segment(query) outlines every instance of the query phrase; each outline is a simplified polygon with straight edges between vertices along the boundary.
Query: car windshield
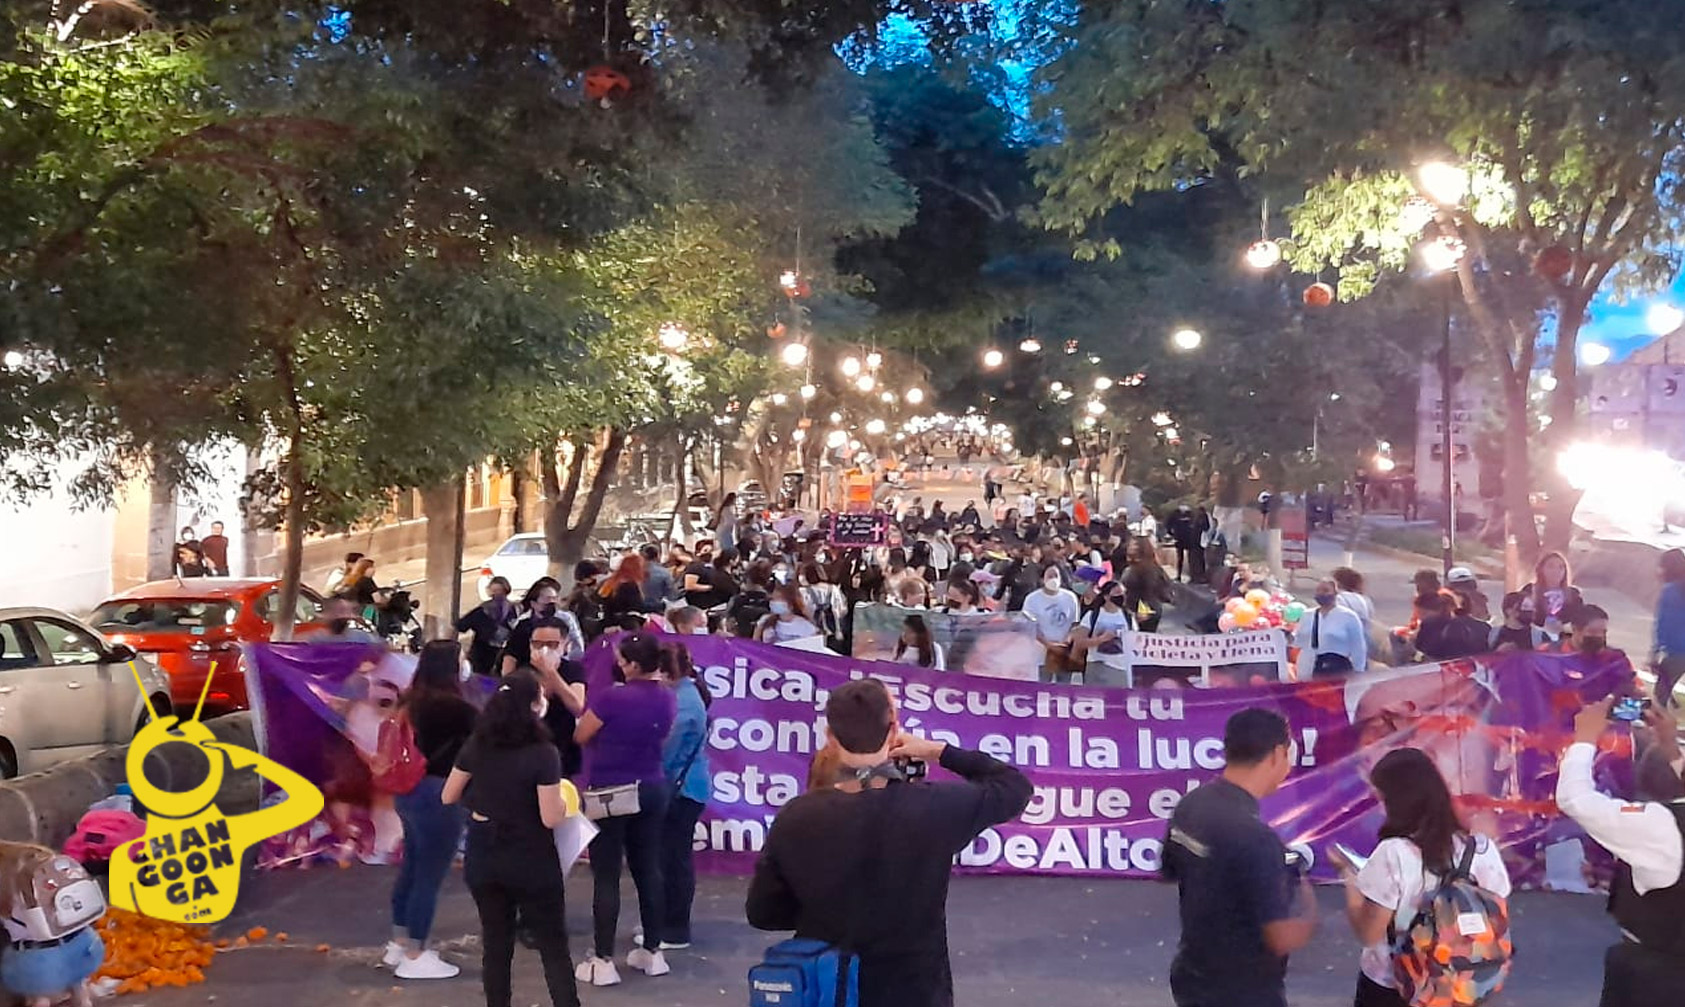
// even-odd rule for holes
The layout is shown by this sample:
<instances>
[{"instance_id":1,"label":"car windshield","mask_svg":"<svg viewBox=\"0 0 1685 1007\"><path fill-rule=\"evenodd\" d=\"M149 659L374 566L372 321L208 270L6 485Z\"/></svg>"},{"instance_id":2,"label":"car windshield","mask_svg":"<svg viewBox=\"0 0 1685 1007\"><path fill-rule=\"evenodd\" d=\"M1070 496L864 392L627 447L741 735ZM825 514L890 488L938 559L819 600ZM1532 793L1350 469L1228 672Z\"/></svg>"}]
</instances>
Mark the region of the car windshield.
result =
<instances>
[{"instance_id":1,"label":"car windshield","mask_svg":"<svg viewBox=\"0 0 1685 1007\"><path fill-rule=\"evenodd\" d=\"M545 540L541 538L531 539L513 539L505 543L497 553L501 556L547 556L547 546Z\"/></svg>"},{"instance_id":2,"label":"car windshield","mask_svg":"<svg viewBox=\"0 0 1685 1007\"><path fill-rule=\"evenodd\" d=\"M129 632L202 634L213 628L231 625L236 620L237 608L233 603L218 600L178 599L141 599L111 602L97 608L89 620L97 627L106 632Z\"/></svg>"}]
</instances>

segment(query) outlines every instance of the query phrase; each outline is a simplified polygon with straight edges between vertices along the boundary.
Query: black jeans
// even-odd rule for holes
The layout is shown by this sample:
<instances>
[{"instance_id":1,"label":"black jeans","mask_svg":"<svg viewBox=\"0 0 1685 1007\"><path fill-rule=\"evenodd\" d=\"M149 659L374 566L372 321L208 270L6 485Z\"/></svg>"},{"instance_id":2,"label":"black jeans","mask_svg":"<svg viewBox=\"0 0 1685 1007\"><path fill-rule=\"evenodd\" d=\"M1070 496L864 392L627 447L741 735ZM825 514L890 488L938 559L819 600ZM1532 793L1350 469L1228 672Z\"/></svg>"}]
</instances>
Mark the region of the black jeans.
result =
<instances>
[{"instance_id":1,"label":"black jeans","mask_svg":"<svg viewBox=\"0 0 1685 1007\"><path fill-rule=\"evenodd\" d=\"M1407 1003L1396 990L1377 984L1367 976L1360 973L1353 1007L1408 1007Z\"/></svg>"},{"instance_id":2,"label":"black jeans","mask_svg":"<svg viewBox=\"0 0 1685 1007\"><path fill-rule=\"evenodd\" d=\"M645 949L656 950L665 938L663 900L664 895L660 864L663 832L669 799L666 781L645 781L639 786L639 814L600 819L596 823L600 831L589 848L594 885L593 912L595 954L603 958L612 958L620 910L620 881L623 860L627 862L637 892Z\"/></svg>"},{"instance_id":3,"label":"black jeans","mask_svg":"<svg viewBox=\"0 0 1685 1007\"><path fill-rule=\"evenodd\" d=\"M1623 942L1610 948L1605 958L1605 974L1599 1007L1656 1007L1660 1005L1685 1003L1685 965L1665 953L1650 950L1630 942Z\"/></svg>"},{"instance_id":4,"label":"black jeans","mask_svg":"<svg viewBox=\"0 0 1685 1007\"><path fill-rule=\"evenodd\" d=\"M691 916L696 886L694 859L694 839L695 827L704 809L704 804L688 798L675 796L669 804L663 826L660 866L663 882L664 922L662 940L671 943L691 943Z\"/></svg>"},{"instance_id":5,"label":"black jeans","mask_svg":"<svg viewBox=\"0 0 1685 1007\"><path fill-rule=\"evenodd\" d=\"M482 928L482 979L487 1007L511 1007L511 975L517 915L536 941L551 999L555 1007L577 1007L579 1002L564 922L564 885L555 847L548 834L512 836L501 834L496 824L470 821L465 862L466 882L477 906Z\"/></svg>"}]
</instances>

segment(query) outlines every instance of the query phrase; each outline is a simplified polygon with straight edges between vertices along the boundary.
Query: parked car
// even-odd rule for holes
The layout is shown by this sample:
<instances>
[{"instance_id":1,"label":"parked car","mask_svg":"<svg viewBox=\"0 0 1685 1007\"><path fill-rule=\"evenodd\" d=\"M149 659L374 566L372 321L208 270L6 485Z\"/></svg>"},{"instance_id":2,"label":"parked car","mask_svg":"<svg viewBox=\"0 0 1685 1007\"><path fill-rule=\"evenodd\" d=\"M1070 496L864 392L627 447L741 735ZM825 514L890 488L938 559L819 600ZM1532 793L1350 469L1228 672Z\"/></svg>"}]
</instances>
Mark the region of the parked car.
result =
<instances>
[{"instance_id":1,"label":"parked car","mask_svg":"<svg viewBox=\"0 0 1685 1007\"><path fill-rule=\"evenodd\" d=\"M274 636L274 608L279 598L280 583L277 579L186 578L150 582L120 593L99 605L89 620L113 640L150 656L168 675L173 703L190 711L196 705L214 662L216 670L205 700L205 717L240 710L249 706L239 648L241 643L267 641ZM321 628L321 595L301 585L295 615L295 631L301 635Z\"/></svg>"},{"instance_id":2,"label":"parked car","mask_svg":"<svg viewBox=\"0 0 1685 1007\"><path fill-rule=\"evenodd\" d=\"M510 582L512 589L511 600L519 600L532 583L549 572L549 562L547 544L543 533L519 533L508 539L482 563L478 580L478 592L482 601L490 598L487 587L493 576L502 576Z\"/></svg>"},{"instance_id":3,"label":"parked car","mask_svg":"<svg viewBox=\"0 0 1685 1007\"><path fill-rule=\"evenodd\" d=\"M0 608L0 777L8 778L131 741L148 714L148 705L156 713L167 714L172 710L168 677L128 645L106 639L87 624L61 611L39 608Z\"/></svg>"}]
</instances>

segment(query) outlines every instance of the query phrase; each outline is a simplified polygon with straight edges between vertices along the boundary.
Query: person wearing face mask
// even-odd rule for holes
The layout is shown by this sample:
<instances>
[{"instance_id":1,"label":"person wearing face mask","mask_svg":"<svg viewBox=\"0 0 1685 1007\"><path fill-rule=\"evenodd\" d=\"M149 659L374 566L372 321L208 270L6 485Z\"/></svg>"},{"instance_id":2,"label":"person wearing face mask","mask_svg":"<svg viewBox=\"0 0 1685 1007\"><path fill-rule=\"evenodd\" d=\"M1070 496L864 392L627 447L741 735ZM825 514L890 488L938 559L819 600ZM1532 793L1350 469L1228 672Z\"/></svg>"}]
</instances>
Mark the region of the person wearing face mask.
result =
<instances>
[{"instance_id":1,"label":"person wearing face mask","mask_svg":"<svg viewBox=\"0 0 1685 1007\"><path fill-rule=\"evenodd\" d=\"M500 576L490 580L486 589L491 598L458 618L455 627L457 634L472 634L473 639L468 652L469 665L475 674L490 676L498 672L498 657L506 645L519 616L519 610L509 599L511 585L507 579Z\"/></svg>"},{"instance_id":2,"label":"person wearing face mask","mask_svg":"<svg viewBox=\"0 0 1685 1007\"><path fill-rule=\"evenodd\" d=\"M1315 597L1316 609L1298 623L1294 644L1299 648L1298 675L1300 681L1364 671L1368 664L1368 645L1361 621L1355 613L1338 605L1338 587L1332 579L1324 579L1317 585Z\"/></svg>"},{"instance_id":3,"label":"person wearing face mask","mask_svg":"<svg viewBox=\"0 0 1685 1007\"><path fill-rule=\"evenodd\" d=\"M779 644L820 636L820 631L808 617L800 590L793 585L781 584L773 591L769 605L769 615L762 621L758 631L758 639L766 643Z\"/></svg>"},{"instance_id":4,"label":"person wearing face mask","mask_svg":"<svg viewBox=\"0 0 1685 1007\"><path fill-rule=\"evenodd\" d=\"M847 652L843 644L843 621L848 612L847 603L839 587L829 581L822 564L817 561L802 566L799 579L802 599L811 619L825 636L829 647L842 653Z\"/></svg>"},{"instance_id":5,"label":"person wearing face mask","mask_svg":"<svg viewBox=\"0 0 1685 1007\"><path fill-rule=\"evenodd\" d=\"M1072 632L1080 613L1080 605L1075 594L1064 588L1058 569L1050 566L1044 571L1041 588L1025 599L1022 611L1036 623L1037 637L1046 653L1040 678L1044 683L1059 682L1069 683L1077 668L1071 656Z\"/></svg>"},{"instance_id":6,"label":"person wearing face mask","mask_svg":"<svg viewBox=\"0 0 1685 1007\"><path fill-rule=\"evenodd\" d=\"M443 786L440 800L447 805L461 803L470 811L464 875L482 923L482 981L487 1007L511 1007L511 976L518 918L536 942L552 1003L557 1007L576 1007L580 1003L567 942L563 876L552 830L566 818L561 762L541 720L548 706L536 676L529 669L505 678L486 703Z\"/></svg>"},{"instance_id":7,"label":"person wearing face mask","mask_svg":"<svg viewBox=\"0 0 1685 1007\"><path fill-rule=\"evenodd\" d=\"M584 710L587 673L582 663L566 657L565 626L558 618L536 620L530 631L530 666L537 675L549 703L544 720L561 758L564 776L571 778L578 775L582 767L581 748L572 740L577 718Z\"/></svg>"},{"instance_id":8,"label":"person wearing face mask","mask_svg":"<svg viewBox=\"0 0 1685 1007\"><path fill-rule=\"evenodd\" d=\"M1127 689L1131 684L1130 667L1122 647L1122 637L1135 627L1126 603L1126 591L1120 582L1112 581L1101 585L1097 593L1098 602L1093 606L1077 630L1085 658L1084 684Z\"/></svg>"},{"instance_id":9,"label":"person wearing face mask","mask_svg":"<svg viewBox=\"0 0 1685 1007\"><path fill-rule=\"evenodd\" d=\"M946 597L946 612L955 615L971 615L980 613L981 592L975 581L954 581L949 584Z\"/></svg>"},{"instance_id":10,"label":"person wearing face mask","mask_svg":"<svg viewBox=\"0 0 1685 1007\"><path fill-rule=\"evenodd\" d=\"M664 892L663 903L664 925L660 949L681 950L691 946L691 920L695 891L694 841L696 825L711 794L711 774L707 751L708 709L713 698L698 672L686 647L674 644L675 661L667 680L676 698L676 717L662 749L662 765L672 794L663 823L660 861Z\"/></svg>"},{"instance_id":11,"label":"person wearing face mask","mask_svg":"<svg viewBox=\"0 0 1685 1007\"><path fill-rule=\"evenodd\" d=\"M1588 656L1597 656L1608 650L1609 614L1596 604L1582 604L1576 612L1576 621L1572 624L1573 634L1566 638L1566 647Z\"/></svg>"},{"instance_id":12,"label":"person wearing face mask","mask_svg":"<svg viewBox=\"0 0 1685 1007\"><path fill-rule=\"evenodd\" d=\"M534 583L523 600L526 612L511 630L500 664L500 673L507 676L518 667L531 663L531 643L533 626L543 620L559 620L566 630L566 645L564 656L576 659L583 655L585 644L584 635L577 620L572 613L559 609L560 585L554 578L544 577Z\"/></svg>"}]
</instances>

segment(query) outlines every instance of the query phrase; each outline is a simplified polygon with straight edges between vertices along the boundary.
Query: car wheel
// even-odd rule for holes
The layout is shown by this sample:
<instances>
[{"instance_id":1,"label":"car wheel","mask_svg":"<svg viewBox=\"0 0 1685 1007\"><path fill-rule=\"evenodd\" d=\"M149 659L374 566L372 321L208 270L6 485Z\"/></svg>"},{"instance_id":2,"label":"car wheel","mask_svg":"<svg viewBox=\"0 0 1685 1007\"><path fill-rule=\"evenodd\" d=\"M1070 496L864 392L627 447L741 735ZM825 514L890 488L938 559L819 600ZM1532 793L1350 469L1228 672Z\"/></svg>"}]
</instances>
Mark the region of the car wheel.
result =
<instances>
[{"instance_id":1,"label":"car wheel","mask_svg":"<svg viewBox=\"0 0 1685 1007\"><path fill-rule=\"evenodd\" d=\"M17 777L19 769L18 758L15 751L10 743L5 741L0 741L0 779L11 779Z\"/></svg>"}]
</instances>

